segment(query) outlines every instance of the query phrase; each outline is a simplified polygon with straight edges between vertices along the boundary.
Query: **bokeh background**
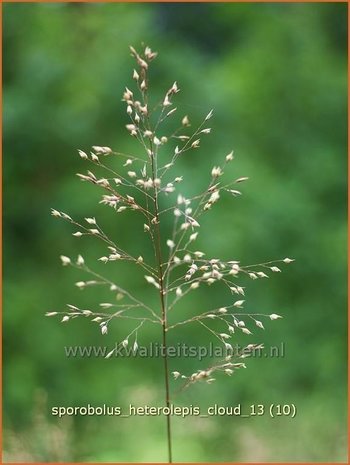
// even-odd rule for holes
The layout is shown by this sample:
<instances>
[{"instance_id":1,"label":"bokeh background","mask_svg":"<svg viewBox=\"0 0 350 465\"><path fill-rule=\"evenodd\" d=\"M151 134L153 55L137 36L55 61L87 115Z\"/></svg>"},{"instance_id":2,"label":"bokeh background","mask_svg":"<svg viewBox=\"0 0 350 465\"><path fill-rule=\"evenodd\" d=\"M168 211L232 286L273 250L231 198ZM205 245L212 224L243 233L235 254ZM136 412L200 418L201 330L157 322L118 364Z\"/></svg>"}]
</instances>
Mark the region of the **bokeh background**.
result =
<instances>
[{"instance_id":1,"label":"bokeh background","mask_svg":"<svg viewBox=\"0 0 350 465\"><path fill-rule=\"evenodd\" d=\"M72 227L49 216L51 206L78 217L97 216L114 238L135 252L147 246L136 215L113 216L112 211L98 204L99 195L93 187L80 183L74 173L87 169L75 150L97 144L136 154L141 151L123 128L127 120L121 97L124 85L132 85L131 73L134 65L127 49L131 43L138 48L143 41L160 53L152 68L152 91L156 101L176 79L182 90L176 97L180 115L188 114L195 125L214 107L213 130L200 149L183 158L179 169L190 192L205 185L208 173L233 147L236 157L231 167L233 176L249 176L242 198L223 198L202 224L198 248L212 251L210 255L238 259L245 263L257 263L273 258L294 257L296 261L273 279L243 282L247 289L247 308L283 314L284 318L266 325L266 331L254 331L248 342L264 342L266 346L285 344L285 357L248 359L248 368L230 378L222 377L211 385L197 384L175 398L177 405L237 405L295 403L298 409L296 419L263 417L247 419L226 417L173 419L175 461L346 461L346 234L346 170L347 166L346 103L347 4L122 4L5 4L3 41L4 217L4 460L13 462L54 461L166 461L164 418L75 417L58 420L50 415L51 406L108 405L163 405L162 366L160 359L66 358L63 347L70 345L107 345L123 338L125 329L114 325L105 337L87 320L75 320L66 325L44 317L45 310L60 309L67 303L90 306L112 298L108 292L89 290L81 292L73 284L86 276L61 266L58 256L83 254L91 263L104 251L94 240L72 238ZM144 285L142 273L130 267L103 267L98 262L95 269L102 269L152 303L155 294ZM183 314L194 306L206 309L209 301L227 304L231 298L219 286L198 292L182 309ZM210 343L208 336L194 325L173 334L171 342ZM200 366L196 360L171 360L171 369L190 372ZM159 337L152 329L144 331L139 341L144 344Z\"/></svg>"}]
</instances>

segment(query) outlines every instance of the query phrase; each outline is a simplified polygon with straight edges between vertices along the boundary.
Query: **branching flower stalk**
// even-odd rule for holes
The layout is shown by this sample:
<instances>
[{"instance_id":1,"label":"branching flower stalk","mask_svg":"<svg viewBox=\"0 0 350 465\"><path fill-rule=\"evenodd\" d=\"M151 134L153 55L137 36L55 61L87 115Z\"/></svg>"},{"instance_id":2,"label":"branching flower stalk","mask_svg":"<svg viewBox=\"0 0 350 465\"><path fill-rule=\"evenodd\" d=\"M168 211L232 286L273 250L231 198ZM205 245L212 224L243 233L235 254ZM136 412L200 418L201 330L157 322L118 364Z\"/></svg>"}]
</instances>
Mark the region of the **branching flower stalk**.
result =
<instances>
[{"instance_id":1,"label":"branching flower stalk","mask_svg":"<svg viewBox=\"0 0 350 465\"><path fill-rule=\"evenodd\" d=\"M94 271L86 263L80 254L75 261L64 255L60 256L63 266L71 266L89 275L92 279L75 282L80 290L95 286L106 286L116 297L110 301L100 303L98 309L83 309L67 303L67 309L62 311L47 311L46 316L62 315L62 322L67 322L74 318L85 317L98 324L102 335L106 335L113 320L124 319L130 323L130 331L105 358L110 358L120 348L127 349L131 342L133 353L138 351L138 333L148 324L155 324L161 327L163 351L165 399L165 405L169 409L171 405L167 334L187 324L197 324L225 350L225 356L208 367L187 375L176 371L172 372L174 379L183 380L182 389L200 381L212 383L216 374L223 373L230 376L246 364L241 360L262 348L261 344L250 344L234 354L231 339L237 333L252 336L252 324L260 329L264 329L263 319L275 320L283 317L274 313L268 314L254 311L249 313L244 311L245 291L240 279L245 276L253 280L268 278L270 274L281 272L279 266L294 261L288 258L251 265L243 265L237 260L224 260L216 258L206 258L205 253L193 247L198 235L200 217L208 212L220 199L222 195L238 196L242 194L237 186L249 178L243 177L227 182L222 181L225 171L234 158L233 152L227 153L221 166L213 166L207 187L199 194L188 199L179 189L184 176L171 176L173 169L178 158L199 148L202 138L211 132L208 122L213 116L212 109L192 133L188 115L181 116L179 126L168 135L162 134L162 123L178 114L173 104L174 97L180 90L176 82L169 88L161 102L152 109L149 98L149 65L157 55L147 46L141 55L131 46L131 54L136 62L133 78L137 88L137 96L127 87L122 97L131 122L125 126L129 134L139 142L145 155L136 156L114 151L109 147L93 146L90 154L78 149L79 156L96 169L105 173L102 177L91 170L76 175L83 181L99 187L103 192L100 203L112 208L118 214L128 210L141 215L144 221L143 230L149 237L154 256L154 263L147 263L142 255L134 256L124 250L107 235L94 216L77 221L64 212L52 209L52 215L67 221L77 229L73 233L74 237L90 236L102 241L106 247L106 254L97 260L107 265L112 262L129 261L143 271L146 282L159 292L159 309L155 309L130 290L122 288L119 283ZM176 319L175 307L190 293L205 285L223 285L228 292L228 302L225 306L192 313L182 320ZM166 415L168 461L172 463L172 443L170 415ZM172 235L163 239L165 217L172 218ZM105 165L103 159L114 157L117 168ZM166 246L169 256L164 261L162 251ZM169 325L169 318L174 312L174 318Z\"/></svg>"}]
</instances>

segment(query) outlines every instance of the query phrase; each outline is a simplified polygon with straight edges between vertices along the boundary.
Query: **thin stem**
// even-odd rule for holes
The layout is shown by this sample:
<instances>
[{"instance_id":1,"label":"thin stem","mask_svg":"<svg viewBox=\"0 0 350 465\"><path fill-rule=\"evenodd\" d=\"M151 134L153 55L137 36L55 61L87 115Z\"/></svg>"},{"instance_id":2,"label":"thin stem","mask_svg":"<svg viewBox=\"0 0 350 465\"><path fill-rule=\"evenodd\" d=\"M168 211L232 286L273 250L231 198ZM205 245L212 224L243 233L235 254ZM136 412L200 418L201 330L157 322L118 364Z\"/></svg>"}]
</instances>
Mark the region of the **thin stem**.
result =
<instances>
[{"instance_id":1,"label":"thin stem","mask_svg":"<svg viewBox=\"0 0 350 465\"><path fill-rule=\"evenodd\" d=\"M163 264L161 250L161 240L159 218L158 189L159 188L155 187L154 196L154 204L156 221L155 230L155 234L156 254L159 276L159 282L160 288L159 292L161 305L162 325L162 343L164 348L163 351L164 370L165 380L165 401L168 408L170 407L169 369L168 366L167 341L167 315L165 301L164 297L165 291L164 283ZM166 416L167 428L168 456L169 463L172 463L172 453L171 430L170 415ZM155 180L156 176L153 149L152 152L152 179Z\"/></svg>"},{"instance_id":2,"label":"thin stem","mask_svg":"<svg viewBox=\"0 0 350 465\"><path fill-rule=\"evenodd\" d=\"M157 153L158 147L154 146L152 137L149 141L149 151L143 139L142 144L150 158L151 164L152 179L154 188L154 235L153 240L155 251L155 255L158 271L159 292L161 308L162 339L163 349L164 374L165 390L165 401L166 407L170 408L170 396L169 375L167 347L167 310L165 300L166 289L165 285L161 247L160 218L158 199L159 189L155 181L158 173L157 164ZM170 415L166 415L167 433L168 457L168 462L172 464L172 449L171 430ZM148 108L148 90L147 66L141 74L146 84L145 89L140 88L144 105ZM147 111L143 121L145 128L151 131L150 117ZM140 61L139 55L135 54L137 61ZM162 108L161 116L165 109Z\"/></svg>"}]
</instances>

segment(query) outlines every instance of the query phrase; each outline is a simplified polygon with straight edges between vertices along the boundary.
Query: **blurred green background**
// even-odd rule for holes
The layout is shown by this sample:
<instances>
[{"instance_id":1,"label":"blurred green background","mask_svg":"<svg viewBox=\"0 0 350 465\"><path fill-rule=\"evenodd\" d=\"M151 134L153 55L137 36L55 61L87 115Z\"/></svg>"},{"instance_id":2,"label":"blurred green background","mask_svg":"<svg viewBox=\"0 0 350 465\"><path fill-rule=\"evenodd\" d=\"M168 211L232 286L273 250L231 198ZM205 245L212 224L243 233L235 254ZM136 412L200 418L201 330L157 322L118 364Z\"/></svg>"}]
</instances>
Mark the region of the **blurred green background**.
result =
<instances>
[{"instance_id":1,"label":"blurred green background","mask_svg":"<svg viewBox=\"0 0 350 465\"><path fill-rule=\"evenodd\" d=\"M285 344L285 357L247 360L248 369L209 385L198 383L175 398L178 405L225 405L269 403L297 404L297 418L179 418L173 420L175 461L346 461L346 367L346 259L347 77L346 72L347 4L144 4L5 4L3 41L4 223L4 459L9 462L58 461L166 461L164 418L75 417L59 420L50 415L51 406L108 405L163 405L162 364L160 359L65 358L64 345L112 345L126 335L115 323L106 337L89 320L75 320L66 325L44 317L45 310L62 309L66 303L90 306L112 299L108 291L78 290L73 282L86 278L76 271L60 266L59 254L74 256L81 252L91 264L105 249L92 240L73 238L71 226L50 216L51 206L77 217L96 216L116 240L135 253L145 253L146 244L138 216L128 213L115 217L112 210L98 204L100 193L74 176L87 168L77 155L76 148L88 150L91 145L106 145L121 151L139 154L141 150L123 129L127 121L121 95L125 85L132 85L131 73L134 66L127 47L145 42L160 53L151 70L152 91L156 100L177 80L182 91L175 97L179 115L189 114L194 126L214 107L213 130L200 149L185 156L177 169L190 193L206 185L208 173L233 147L236 157L230 168L232 176L249 176L241 198L224 198L203 221L198 247L226 259L233 258L247 264L290 256L297 260L271 279L241 282L247 289L247 309L283 314L284 319L266 324L266 329L236 342L264 342L266 346ZM144 285L143 273L130 266L97 264L92 266L105 272L145 299L155 299L154 292ZM181 308L182 316L194 306L207 310L208 300L225 306L231 298L219 285L198 292ZM171 334L171 342L210 343L208 336L194 325ZM171 369L189 373L203 365L195 360L171 360ZM144 331L139 342L145 344L160 337L153 329Z\"/></svg>"}]
</instances>

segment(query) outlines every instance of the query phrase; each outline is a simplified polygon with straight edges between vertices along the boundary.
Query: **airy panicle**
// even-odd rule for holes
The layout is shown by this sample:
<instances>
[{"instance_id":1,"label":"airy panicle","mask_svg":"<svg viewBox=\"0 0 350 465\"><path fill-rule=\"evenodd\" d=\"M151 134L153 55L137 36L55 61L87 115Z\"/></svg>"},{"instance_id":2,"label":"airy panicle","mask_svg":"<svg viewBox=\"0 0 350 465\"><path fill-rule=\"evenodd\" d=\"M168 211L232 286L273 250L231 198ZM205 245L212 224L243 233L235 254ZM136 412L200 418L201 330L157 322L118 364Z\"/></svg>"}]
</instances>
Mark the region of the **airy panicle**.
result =
<instances>
[{"instance_id":1,"label":"airy panicle","mask_svg":"<svg viewBox=\"0 0 350 465\"><path fill-rule=\"evenodd\" d=\"M129 155L109 147L95 145L90 149L78 150L78 155L88 168L77 175L80 180L96 186L101 192L100 203L114 210L117 217L127 210L142 217L143 229L140 233L149 236L149 247L153 249L154 262L147 262L142 251L134 256L108 235L93 212L90 217L74 219L68 214L52 208L52 215L71 224L73 237L89 236L104 243L105 253L97 260L106 265L105 276L93 271L93 264L89 267L81 254L75 259L61 254L62 265L72 267L85 276L74 284L82 291L88 287L103 285L113 298L99 304L99 308L82 309L70 304L60 311L47 311L46 316L58 316L64 324L75 318L84 318L95 324L102 335L107 335L112 328L112 323L119 319L129 320L129 332L120 335L118 325L113 328L121 343L105 357L110 359L116 350L131 347L137 352L142 341L142 333L150 325L158 325L163 345L167 349L167 334L172 331L181 343L181 326L196 325L208 336L207 342L213 340L226 351L226 358L212 362L208 368L200 368L192 374L182 374L179 369L172 372L174 380L182 381L184 387L200 382L212 383L219 374L231 376L246 366L242 359L255 350L263 348L259 343L250 343L256 331L264 330L267 321L283 318L279 314L259 311L248 304L244 283L248 280L266 279L281 271L281 266L291 264L294 259L286 258L255 264L243 264L237 257L227 260L211 256L210 251L200 250L196 245L201 229L202 215L208 214L226 196L233 198L243 194L239 188L249 177L243 176L234 179L230 174L234 151L226 151L207 174L202 192L192 196L186 195L186 172L179 174L174 168L179 157L195 156L213 131L209 125L214 110L207 110L199 124L175 106L176 97L181 90L177 82L169 83L158 106L151 105L149 91L149 67L158 54L146 46L141 52L130 46L131 55L135 62L130 84L125 89L122 96L128 121L125 128L128 134L140 144L144 156ZM111 269L123 261L130 263L159 296L159 306L153 306L145 300L140 290L126 289L106 275L116 275ZM199 292L203 286L221 286L222 304L219 308L190 309L186 319L177 319L176 310L191 292ZM170 403L169 362L166 350L163 357L166 385L166 406ZM241 353L232 354L232 342L241 335L249 342ZM172 223L171 235L163 235L162 223ZM167 422L169 462L171 458L170 418ZM173 120L173 129L167 133L162 123L166 120Z\"/></svg>"}]
</instances>

